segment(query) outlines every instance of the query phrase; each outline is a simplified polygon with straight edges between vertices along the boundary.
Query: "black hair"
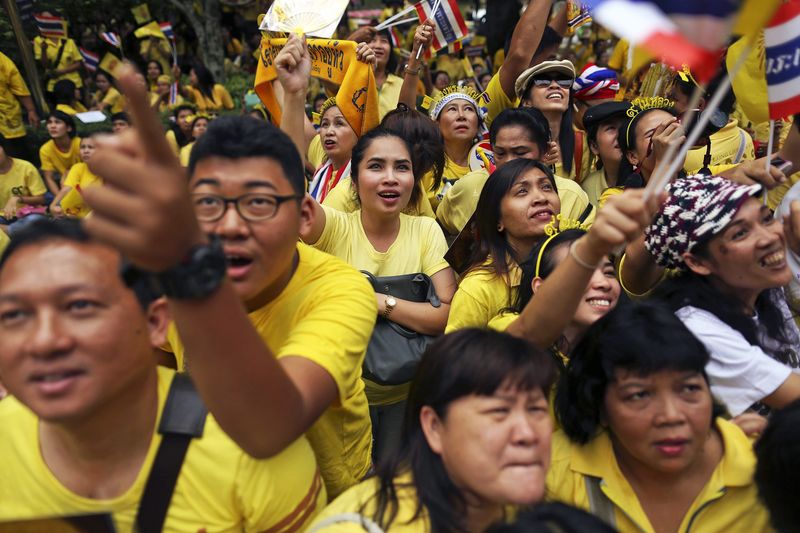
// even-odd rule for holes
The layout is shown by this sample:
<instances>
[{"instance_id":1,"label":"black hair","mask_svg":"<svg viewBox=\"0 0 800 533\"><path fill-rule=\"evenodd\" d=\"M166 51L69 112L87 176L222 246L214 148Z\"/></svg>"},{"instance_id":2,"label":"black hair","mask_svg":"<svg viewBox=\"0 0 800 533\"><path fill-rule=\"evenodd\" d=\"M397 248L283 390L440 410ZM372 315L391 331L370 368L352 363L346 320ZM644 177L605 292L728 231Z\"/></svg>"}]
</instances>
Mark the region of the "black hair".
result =
<instances>
[{"instance_id":1,"label":"black hair","mask_svg":"<svg viewBox=\"0 0 800 533\"><path fill-rule=\"evenodd\" d=\"M757 461L754 478L761 499L769 511L771 524L779 533L796 532L800 523L800 508L796 501L795 484L800 474L800 400L796 400L782 409L773 412L770 417L768 426L755 444L755 450Z\"/></svg>"},{"instance_id":2,"label":"black hair","mask_svg":"<svg viewBox=\"0 0 800 533\"><path fill-rule=\"evenodd\" d=\"M704 94L704 98L708 101L717 92L722 82L727 82L728 76L728 72L726 63L723 59L720 64L717 73L709 82ZM679 74L676 73L673 83L674 88L690 99L697 86L690 80L685 81L681 79ZM733 113L736 103L736 97L734 91L727 90L717 109L728 115Z\"/></svg>"},{"instance_id":3,"label":"black hair","mask_svg":"<svg viewBox=\"0 0 800 533\"><path fill-rule=\"evenodd\" d=\"M53 87L53 95L56 104L63 104L70 105L75 99L75 94L76 84L71 80L63 79L56 82Z\"/></svg>"},{"instance_id":4,"label":"black hair","mask_svg":"<svg viewBox=\"0 0 800 533\"><path fill-rule=\"evenodd\" d=\"M431 74L431 80L435 85L437 77L441 74L444 74L448 76L448 84L452 83L451 82L450 78L449 73L443 70L437 70L432 73Z\"/></svg>"},{"instance_id":5,"label":"black hair","mask_svg":"<svg viewBox=\"0 0 800 533\"><path fill-rule=\"evenodd\" d=\"M556 387L555 413L565 433L572 441L583 444L591 440L600 430L606 390L609 384L615 380L615 370L621 369L645 376L666 370L700 373L708 384L705 368L710 356L704 346L668 307L653 301L620 302L614 309L590 326L572 353L566 369ZM723 414L720 406L714 402L713 417Z\"/></svg>"},{"instance_id":6,"label":"black hair","mask_svg":"<svg viewBox=\"0 0 800 533\"><path fill-rule=\"evenodd\" d=\"M424 114L400 104L397 108L386 114L381 122L381 126L400 135L409 143L412 157L415 177L418 181L429 172L433 173L433 182L431 190L436 191L440 186L445 165L444 141L440 130L434 121Z\"/></svg>"},{"instance_id":7,"label":"black hair","mask_svg":"<svg viewBox=\"0 0 800 533\"><path fill-rule=\"evenodd\" d=\"M187 103L182 103L173 108L172 112L172 116L177 119L181 111L190 110L193 114L196 110L194 105Z\"/></svg>"},{"instance_id":8,"label":"black hair","mask_svg":"<svg viewBox=\"0 0 800 533\"><path fill-rule=\"evenodd\" d=\"M357 142L352 151L351 160L351 178L354 185L358 187L359 167L366 154L367 151L374 141L383 138L395 138L400 140L405 146L408 152L411 161L414 179L414 183L409 201L409 205L414 205L418 200L421 194L421 190L418 185L424 173L418 172L415 165L416 160L411 143L401 132L394 129L379 125L360 137Z\"/></svg>"},{"instance_id":9,"label":"black hair","mask_svg":"<svg viewBox=\"0 0 800 533\"><path fill-rule=\"evenodd\" d=\"M198 162L206 158L215 156L230 159L238 159L250 157L265 157L278 161L286 178L297 195L305 194L305 181L303 164L295 145L285 133L273 125L249 116L224 116L210 122L204 135L198 139L192 148L188 168L189 175L192 175Z\"/></svg>"},{"instance_id":10,"label":"black hair","mask_svg":"<svg viewBox=\"0 0 800 533\"><path fill-rule=\"evenodd\" d=\"M530 107L520 107L502 110L492 122L489 131L490 142L494 147L498 133L502 128L510 126L518 126L527 130L529 139L537 145L541 157L547 152L550 139L550 134L549 125L546 119L540 110Z\"/></svg>"},{"instance_id":11,"label":"black hair","mask_svg":"<svg viewBox=\"0 0 800 533\"><path fill-rule=\"evenodd\" d=\"M216 82L212 73L204 64L198 61L193 64L191 68L194 70L198 83L198 90L205 96L211 99L214 97L213 90Z\"/></svg>"},{"instance_id":12,"label":"black hair","mask_svg":"<svg viewBox=\"0 0 800 533\"><path fill-rule=\"evenodd\" d=\"M54 118L63 122L71 129L68 132L68 136L73 139L77 134L76 124L72 116L62 111L58 110L53 110L47 115L47 119Z\"/></svg>"},{"instance_id":13,"label":"black hair","mask_svg":"<svg viewBox=\"0 0 800 533\"><path fill-rule=\"evenodd\" d=\"M398 66L398 60L395 52L392 38L388 29L384 30L380 30L377 34L387 39L390 48L389 50L388 59L385 71L388 74L395 74L397 70Z\"/></svg>"},{"instance_id":14,"label":"black hair","mask_svg":"<svg viewBox=\"0 0 800 533\"><path fill-rule=\"evenodd\" d=\"M510 523L498 523L489 527L485 533L616 533L615 529L610 526L598 517L582 509L559 502L551 502L536 505L519 513L514 521Z\"/></svg>"},{"instance_id":15,"label":"black hair","mask_svg":"<svg viewBox=\"0 0 800 533\"><path fill-rule=\"evenodd\" d=\"M501 217L501 201L520 176L534 169L540 170L550 181L556 193L557 187L553 173L548 166L537 160L520 158L511 161L495 171L486 182L481 192L475 209L476 221L477 242L469 261L469 270L482 268L488 257L492 258L491 269L499 276L507 276L509 268L507 261L509 256L516 261L523 261L522 257L517 257L517 252L513 250L504 233L499 231L497 227Z\"/></svg>"},{"instance_id":16,"label":"black hair","mask_svg":"<svg viewBox=\"0 0 800 533\"><path fill-rule=\"evenodd\" d=\"M143 70L146 77L146 74L150 64L152 63L157 64L160 75L164 75L163 67L159 61L152 59L147 61L146 60L144 67L145 67Z\"/></svg>"},{"instance_id":17,"label":"black hair","mask_svg":"<svg viewBox=\"0 0 800 533\"><path fill-rule=\"evenodd\" d=\"M98 69L95 73L94 77L96 81L97 77L101 75L105 77L113 87L114 80L115 78L108 72L102 69Z\"/></svg>"},{"instance_id":18,"label":"black hair","mask_svg":"<svg viewBox=\"0 0 800 533\"><path fill-rule=\"evenodd\" d=\"M420 424L420 413L423 407L431 407L440 419L446 420L449 407L456 400L471 395L490 396L501 387L509 386L524 390L540 389L547 398L556 372L549 354L522 340L503 333L484 329L468 328L441 337L431 344L423 355L411 385L405 413L401 442L392 455L377 465L379 491L375 497L377 505L374 520L386 530L397 517L399 509L397 475L410 470L417 498L414 520L418 518L426 511L433 531L468 531L465 521L467 504L465 497L448 474L440 456L431 449Z\"/></svg>"},{"instance_id":19,"label":"black hair","mask_svg":"<svg viewBox=\"0 0 800 533\"><path fill-rule=\"evenodd\" d=\"M630 162L627 157L628 152L637 150L635 132L639 121L650 112L660 110L668 113L677 116L676 111L670 107L663 108L658 107L644 110L639 113L629 120L624 120L620 126L618 133L618 143L622 153L622 157L618 173L618 185L627 188L639 188L644 187L645 183L643 176L635 171L633 166ZM627 138L630 132L630 140Z\"/></svg>"},{"instance_id":20,"label":"black hair","mask_svg":"<svg viewBox=\"0 0 800 533\"><path fill-rule=\"evenodd\" d=\"M52 219L41 217L21 225L15 232L8 245L0 258L0 272L4 268L9 259L21 249L27 246L53 241L65 241L82 244L93 242L91 237L87 234L79 220L71 218ZM134 292L141 307L146 310L150 303L162 295L153 288L149 274L130 265L125 259L121 257L121 265L120 274L126 285Z\"/></svg>"},{"instance_id":21,"label":"black hair","mask_svg":"<svg viewBox=\"0 0 800 533\"><path fill-rule=\"evenodd\" d=\"M6 151L7 145L7 141L5 136L1 133L0 134L0 148L4 151ZM6 157L8 157L8 154L6 154Z\"/></svg>"},{"instance_id":22,"label":"black hair","mask_svg":"<svg viewBox=\"0 0 800 533\"><path fill-rule=\"evenodd\" d=\"M131 124L130 116L129 116L127 112L123 111L122 111L111 114L111 119L110 119L112 123L116 121L124 121L129 124Z\"/></svg>"},{"instance_id":23,"label":"black hair","mask_svg":"<svg viewBox=\"0 0 800 533\"><path fill-rule=\"evenodd\" d=\"M746 313L741 302L733 295L724 292L715 287L710 278L690 271L685 271L673 277L668 278L656 287L652 296L664 302L674 311L686 306L691 306L710 312L723 322L741 334L750 345L757 346L783 364L796 366L798 355L794 347L800 342L794 329L779 307L779 303L784 297L782 289L767 289L761 292L756 299L754 309L758 319L754 320L752 316ZM707 240L697 245L692 251L694 255L706 259L710 257ZM778 345L764 339L764 334L774 341L778 341Z\"/></svg>"},{"instance_id":24,"label":"black hair","mask_svg":"<svg viewBox=\"0 0 800 533\"><path fill-rule=\"evenodd\" d=\"M561 247L579 239L587 233L584 229L569 229L556 234L551 238L542 240L533 250L528 258L520 264L522 274L518 293L512 308L512 312L520 313L534 296L532 286L534 278L546 279L559 264L555 259L555 251ZM537 277L536 266L541 252L541 259L539 271Z\"/></svg>"},{"instance_id":25,"label":"black hair","mask_svg":"<svg viewBox=\"0 0 800 533\"><path fill-rule=\"evenodd\" d=\"M191 128L189 135L185 134L178 123L178 117L182 111L189 111L195 114L196 108L191 104L186 103L176 106L172 111L172 115L175 120L169 125L169 129L173 132L177 143L180 148L187 145L193 140L191 136Z\"/></svg>"}]
</instances>

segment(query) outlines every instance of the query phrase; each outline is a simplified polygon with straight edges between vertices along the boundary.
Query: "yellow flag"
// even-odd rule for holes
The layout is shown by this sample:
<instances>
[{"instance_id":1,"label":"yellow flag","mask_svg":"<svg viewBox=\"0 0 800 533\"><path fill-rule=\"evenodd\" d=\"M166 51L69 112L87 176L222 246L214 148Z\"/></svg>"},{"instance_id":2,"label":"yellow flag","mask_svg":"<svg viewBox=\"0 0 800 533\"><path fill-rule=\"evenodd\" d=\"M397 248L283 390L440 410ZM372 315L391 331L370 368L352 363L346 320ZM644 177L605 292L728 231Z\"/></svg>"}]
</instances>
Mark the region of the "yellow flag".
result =
<instances>
[{"instance_id":1,"label":"yellow flag","mask_svg":"<svg viewBox=\"0 0 800 533\"><path fill-rule=\"evenodd\" d=\"M163 33L159 25L156 21L152 21L146 25L139 28L135 30L134 35L140 39L144 39L150 37L155 37L161 39L166 39L166 37Z\"/></svg>"},{"instance_id":2,"label":"yellow flag","mask_svg":"<svg viewBox=\"0 0 800 533\"><path fill-rule=\"evenodd\" d=\"M473 68L469 58L465 57L460 59L465 70L465 74L470 78L475 76Z\"/></svg>"},{"instance_id":3,"label":"yellow flag","mask_svg":"<svg viewBox=\"0 0 800 533\"><path fill-rule=\"evenodd\" d=\"M150 14L148 5L145 3L132 7L131 11L134 16L137 26L145 23L153 19Z\"/></svg>"},{"instance_id":4,"label":"yellow flag","mask_svg":"<svg viewBox=\"0 0 800 533\"><path fill-rule=\"evenodd\" d=\"M751 38L756 37L758 32L763 29L770 20L783 0L745 0L739 11L732 33L735 35L747 36Z\"/></svg>"},{"instance_id":5,"label":"yellow flag","mask_svg":"<svg viewBox=\"0 0 800 533\"><path fill-rule=\"evenodd\" d=\"M117 70L122 66L122 62L120 58L109 52L107 52L103 57L99 64L99 68L115 77L117 76Z\"/></svg>"},{"instance_id":6,"label":"yellow flag","mask_svg":"<svg viewBox=\"0 0 800 533\"><path fill-rule=\"evenodd\" d=\"M763 33L758 33L758 37L751 47L747 37L743 37L730 46L726 58L726 65L730 73L743 53L747 53L744 63L740 69L732 79L732 87L738 103L749 120L754 123L769 122L768 96L765 63L765 53Z\"/></svg>"},{"instance_id":7,"label":"yellow flag","mask_svg":"<svg viewBox=\"0 0 800 533\"><path fill-rule=\"evenodd\" d=\"M377 86L371 66L356 59L356 43L352 41L321 39L308 39L308 48L312 63L311 68L311 76L340 85L336 97L336 104L358 137L378 125L379 121ZM275 123L280 125L281 111L274 94L271 82L277 78L277 71L274 65L275 58L288 39L271 39L265 36L261 42L260 60L258 65L255 82L255 90L270 113Z\"/></svg>"}]
</instances>

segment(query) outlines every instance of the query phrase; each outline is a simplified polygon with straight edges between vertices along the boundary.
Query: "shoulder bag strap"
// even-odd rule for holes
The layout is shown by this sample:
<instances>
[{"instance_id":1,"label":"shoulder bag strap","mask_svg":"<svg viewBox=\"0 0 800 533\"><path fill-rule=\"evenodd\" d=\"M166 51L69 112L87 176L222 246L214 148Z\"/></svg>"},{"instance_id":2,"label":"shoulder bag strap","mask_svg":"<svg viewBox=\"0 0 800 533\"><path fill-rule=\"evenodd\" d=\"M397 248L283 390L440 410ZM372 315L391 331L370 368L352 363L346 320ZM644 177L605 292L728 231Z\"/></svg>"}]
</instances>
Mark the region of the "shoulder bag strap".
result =
<instances>
[{"instance_id":1,"label":"shoulder bag strap","mask_svg":"<svg viewBox=\"0 0 800 533\"><path fill-rule=\"evenodd\" d=\"M60 62L63 56L66 43L66 39L62 39L61 42L54 64L51 67L54 69L58 69L59 67Z\"/></svg>"},{"instance_id":2,"label":"shoulder bag strap","mask_svg":"<svg viewBox=\"0 0 800 533\"><path fill-rule=\"evenodd\" d=\"M611 526L616 527L616 521L613 504L601 489L602 478L587 475L584 477L586 490L588 496L591 513L599 518Z\"/></svg>"},{"instance_id":3,"label":"shoulder bag strap","mask_svg":"<svg viewBox=\"0 0 800 533\"><path fill-rule=\"evenodd\" d=\"M578 218L578 221L582 223L588 218L594 208L594 205L590 202Z\"/></svg>"},{"instance_id":4,"label":"shoulder bag strap","mask_svg":"<svg viewBox=\"0 0 800 533\"><path fill-rule=\"evenodd\" d=\"M151 468L139 506L136 518L136 528L140 533L161 532L178 477L191 439L202 436L207 411L188 376L184 374L176 374L171 385L164 409L162 413L158 431L162 434L162 440Z\"/></svg>"},{"instance_id":5,"label":"shoulder bag strap","mask_svg":"<svg viewBox=\"0 0 800 533\"><path fill-rule=\"evenodd\" d=\"M739 146L733 162L733 163L737 164L741 162L745 152L747 146L747 142L746 133L741 129L739 129Z\"/></svg>"}]
</instances>

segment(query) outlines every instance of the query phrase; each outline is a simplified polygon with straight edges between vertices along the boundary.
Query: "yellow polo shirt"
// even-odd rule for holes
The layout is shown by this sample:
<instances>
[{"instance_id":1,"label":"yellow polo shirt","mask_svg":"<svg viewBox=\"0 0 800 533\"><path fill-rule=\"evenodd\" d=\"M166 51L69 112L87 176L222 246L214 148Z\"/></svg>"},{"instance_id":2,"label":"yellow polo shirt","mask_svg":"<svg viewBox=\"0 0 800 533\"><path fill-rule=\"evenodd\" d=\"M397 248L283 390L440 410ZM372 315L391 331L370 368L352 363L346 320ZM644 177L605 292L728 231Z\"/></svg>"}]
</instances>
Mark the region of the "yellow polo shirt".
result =
<instances>
[{"instance_id":1,"label":"yellow polo shirt","mask_svg":"<svg viewBox=\"0 0 800 533\"><path fill-rule=\"evenodd\" d=\"M256 460L244 453L222 430L212 416L208 414L202 436L191 441L179 475L164 524L164 532L193 533L200 531L233 532L270 531L284 533L301 531L325 505L326 495L311 448L303 436L270 459ZM61 483L51 471L40 453L39 418L12 396L0 402L0 461L3 474L0 478L0 522L81 514L111 513L117 530L122 533L132 532L140 500L161 440L156 420L150 446L143 464L133 484L120 496L108 499L87 498L75 493ZM158 411L162 413L174 371L158 367Z\"/></svg>"},{"instance_id":2,"label":"yellow polo shirt","mask_svg":"<svg viewBox=\"0 0 800 533\"><path fill-rule=\"evenodd\" d=\"M10 241L10 239L8 235L4 231L0 229L0 254L2 254L8 245Z\"/></svg>"},{"instance_id":3,"label":"yellow polo shirt","mask_svg":"<svg viewBox=\"0 0 800 533\"><path fill-rule=\"evenodd\" d=\"M457 234L461 231L475 211L479 198L484 186L490 175L486 170L480 169L469 173L460 179L449 188L436 208L436 217L444 229L451 234ZM583 213L589 204L589 200L587 195L576 182L556 176L555 181L561 203L561 212L564 217L577 220ZM585 221L588 225L594 221L597 209L593 209Z\"/></svg>"},{"instance_id":4,"label":"yellow polo shirt","mask_svg":"<svg viewBox=\"0 0 800 533\"><path fill-rule=\"evenodd\" d=\"M490 265L490 259L482 267L474 269L467 273L461 281L453 297L445 333L450 333L457 330L472 327L486 328L491 320L513 304L516 297L521 279L521 271L518 265L511 260L508 276L498 276Z\"/></svg>"},{"instance_id":5,"label":"yellow polo shirt","mask_svg":"<svg viewBox=\"0 0 800 533\"><path fill-rule=\"evenodd\" d=\"M751 443L738 426L717 417L716 426L723 440L724 455L682 521L679 532L701 532L754 532L771 531L768 513L759 501L753 477L756 462ZM562 431L553 434L550 470L547 477L548 498L591 511L586 481L589 476L601 479L600 489L613 506L615 526L621 533L653 533L654 529L631 486L620 470L608 433L604 431L585 445L573 444Z\"/></svg>"},{"instance_id":6,"label":"yellow polo shirt","mask_svg":"<svg viewBox=\"0 0 800 533\"><path fill-rule=\"evenodd\" d=\"M746 131L739 127L737 119L730 119L726 126L711 136L711 166L716 166L732 164L737 164L744 160L751 160L755 159L754 145L751 136ZM684 165L684 168L688 174L696 174L702 167L706 150L705 146L688 151Z\"/></svg>"},{"instance_id":7,"label":"yellow polo shirt","mask_svg":"<svg viewBox=\"0 0 800 533\"><path fill-rule=\"evenodd\" d=\"M49 68L54 70L58 69L62 69L82 60L82 57L74 40L67 38L64 44L64 50L57 65L54 64L58 56L58 53L62 43L61 39L46 38L38 36L33 39L33 46L34 56L37 62L41 61L42 53L42 46L46 40L47 45L46 50L46 54ZM83 85L80 70L67 73L48 80L47 85L47 91L53 91L56 81L65 80L69 80L75 83L76 88L81 88Z\"/></svg>"},{"instance_id":8,"label":"yellow polo shirt","mask_svg":"<svg viewBox=\"0 0 800 533\"><path fill-rule=\"evenodd\" d=\"M9 139L24 137L26 133L25 126L22 120L21 106L17 97L31 95L16 65L4 54L0 52L0 134Z\"/></svg>"},{"instance_id":9,"label":"yellow polo shirt","mask_svg":"<svg viewBox=\"0 0 800 533\"><path fill-rule=\"evenodd\" d=\"M296 271L280 295L263 307L250 313L249 319L277 359L292 356L304 357L324 368L336 382L339 394L338 400L328 408L306 433L317 458L330 498L334 497L361 480L371 468L371 426L361 370L366 350L377 316L377 306L373 289L362 274L339 259L298 242L297 248L299 259ZM184 348L175 328L172 324L168 334L168 340L179 369L191 368L191 357L185 357Z\"/></svg>"},{"instance_id":10,"label":"yellow polo shirt","mask_svg":"<svg viewBox=\"0 0 800 533\"><path fill-rule=\"evenodd\" d=\"M383 84L378 90L378 107L380 120L389 112L397 108L403 80L402 78L393 74L388 74L386 79Z\"/></svg>"}]
</instances>

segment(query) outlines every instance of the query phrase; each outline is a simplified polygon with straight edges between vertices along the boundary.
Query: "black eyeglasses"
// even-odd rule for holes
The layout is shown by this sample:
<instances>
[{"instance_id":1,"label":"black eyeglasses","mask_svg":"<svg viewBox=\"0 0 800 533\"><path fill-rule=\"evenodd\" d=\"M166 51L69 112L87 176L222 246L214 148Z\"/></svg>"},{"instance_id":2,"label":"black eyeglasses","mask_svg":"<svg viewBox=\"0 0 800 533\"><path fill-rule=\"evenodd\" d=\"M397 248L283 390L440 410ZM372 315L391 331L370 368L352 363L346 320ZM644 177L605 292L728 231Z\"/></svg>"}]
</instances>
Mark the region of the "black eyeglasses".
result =
<instances>
[{"instance_id":1,"label":"black eyeglasses","mask_svg":"<svg viewBox=\"0 0 800 533\"><path fill-rule=\"evenodd\" d=\"M554 78L544 77L540 78L538 77L533 79L534 86L539 88L548 87L552 82L556 82L560 87L567 89L571 88L573 84L573 80L568 78Z\"/></svg>"},{"instance_id":2,"label":"black eyeglasses","mask_svg":"<svg viewBox=\"0 0 800 533\"><path fill-rule=\"evenodd\" d=\"M269 219L275 216L281 204L287 201L303 199L303 195L286 195L282 196L264 193L250 193L234 198L227 198L219 195L204 193L195 193L191 195L194 209L197 219L202 222L214 222L219 220L225 215L229 204L234 204L238 213L244 220L253 222Z\"/></svg>"}]
</instances>

